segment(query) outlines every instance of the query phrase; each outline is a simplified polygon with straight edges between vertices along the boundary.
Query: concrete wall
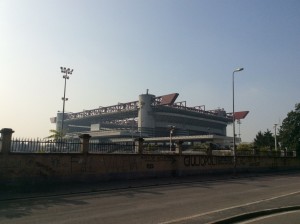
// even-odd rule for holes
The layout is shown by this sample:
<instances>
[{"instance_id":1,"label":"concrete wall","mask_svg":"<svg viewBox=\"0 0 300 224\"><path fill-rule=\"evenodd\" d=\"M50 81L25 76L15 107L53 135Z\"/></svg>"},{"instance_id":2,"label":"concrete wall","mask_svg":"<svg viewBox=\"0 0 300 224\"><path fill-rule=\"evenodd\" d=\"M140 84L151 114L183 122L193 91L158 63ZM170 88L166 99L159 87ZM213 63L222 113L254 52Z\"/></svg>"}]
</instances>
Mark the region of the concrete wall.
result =
<instances>
[{"instance_id":1,"label":"concrete wall","mask_svg":"<svg viewBox=\"0 0 300 224\"><path fill-rule=\"evenodd\" d=\"M0 180L6 182L24 180L29 179L37 181L49 180L68 181L86 181L107 180L130 179L161 177L181 176L211 173L224 173L228 172L233 173L233 157L193 155L172 155L132 154L128 155L92 154L21 154L13 153L15 154L0 155ZM237 170L240 172L254 172L270 170L296 169L300 168L300 161L296 158L242 157L237 157Z\"/></svg>"},{"instance_id":2,"label":"concrete wall","mask_svg":"<svg viewBox=\"0 0 300 224\"><path fill-rule=\"evenodd\" d=\"M136 154L92 154L88 152L90 136L85 134L80 136L82 142L80 153L68 154L58 153L54 154L46 153L14 153L10 152L11 144L11 136L13 132L11 129L1 129L2 145L0 156L0 182L27 181L45 181L49 180L62 181L87 181L110 180L132 179L179 176L196 175L211 173L231 173L235 170L232 156L215 156L211 155L183 154L179 148L174 154L143 154L141 146L143 141L140 138ZM236 162L236 168L237 172L255 172L273 170L300 169L300 159L293 157L276 157L238 156Z\"/></svg>"}]
</instances>

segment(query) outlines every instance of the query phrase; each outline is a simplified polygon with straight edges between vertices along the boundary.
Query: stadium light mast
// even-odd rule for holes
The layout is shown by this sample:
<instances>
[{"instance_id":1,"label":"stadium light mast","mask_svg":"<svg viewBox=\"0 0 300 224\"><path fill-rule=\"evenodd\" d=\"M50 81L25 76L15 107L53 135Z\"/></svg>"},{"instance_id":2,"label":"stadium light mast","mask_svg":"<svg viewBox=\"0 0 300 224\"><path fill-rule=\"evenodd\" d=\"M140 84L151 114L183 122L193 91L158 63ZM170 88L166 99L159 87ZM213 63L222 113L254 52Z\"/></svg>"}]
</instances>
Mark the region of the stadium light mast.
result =
<instances>
[{"instance_id":1,"label":"stadium light mast","mask_svg":"<svg viewBox=\"0 0 300 224\"><path fill-rule=\"evenodd\" d=\"M233 110L232 114L233 130L233 146L234 162L234 168L236 172L236 142L235 125L235 105L234 84L234 74L237 72L243 71L245 69L243 68L238 68L234 70L232 74L232 90Z\"/></svg>"},{"instance_id":2,"label":"stadium light mast","mask_svg":"<svg viewBox=\"0 0 300 224\"><path fill-rule=\"evenodd\" d=\"M63 77L65 81L64 82L64 95L62 99L63 101L63 111L62 118L61 133L61 137L63 137L64 123L65 106L65 101L69 100L68 99L67 97L66 99L66 82L68 78L69 80L69 75L71 75L73 71L73 69L68 68L64 67L60 67L61 71L61 73L64 73Z\"/></svg>"}]
</instances>

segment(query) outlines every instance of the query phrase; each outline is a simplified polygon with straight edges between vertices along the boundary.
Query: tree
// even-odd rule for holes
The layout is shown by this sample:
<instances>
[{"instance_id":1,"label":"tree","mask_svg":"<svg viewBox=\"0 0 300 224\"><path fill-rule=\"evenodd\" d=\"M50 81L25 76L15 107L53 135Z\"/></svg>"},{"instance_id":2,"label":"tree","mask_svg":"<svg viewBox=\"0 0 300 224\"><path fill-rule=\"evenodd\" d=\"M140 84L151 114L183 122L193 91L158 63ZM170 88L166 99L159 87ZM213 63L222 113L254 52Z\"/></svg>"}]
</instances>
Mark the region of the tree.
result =
<instances>
[{"instance_id":1,"label":"tree","mask_svg":"<svg viewBox=\"0 0 300 224\"><path fill-rule=\"evenodd\" d=\"M300 103L299 103L295 105L295 110L288 113L286 118L283 121L279 131L279 140L281 144L281 148L282 147L287 150L295 150L297 151L297 155L300 156Z\"/></svg>"},{"instance_id":2,"label":"tree","mask_svg":"<svg viewBox=\"0 0 300 224\"><path fill-rule=\"evenodd\" d=\"M244 151L251 151L253 148L253 143L242 143L237 146L237 150Z\"/></svg>"},{"instance_id":3,"label":"tree","mask_svg":"<svg viewBox=\"0 0 300 224\"><path fill-rule=\"evenodd\" d=\"M52 129L48 131L52 134L49 136L45 138L49 139L57 140L63 137L61 132L53 129Z\"/></svg>"},{"instance_id":4,"label":"tree","mask_svg":"<svg viewBox=\"0 0 300 224\"><path fill-rule=\"evenodd\" d=\"M254 146L257 148L259 148L263 146L264 144L264 137L262 132L260 131L259 131L254 140Z\"/></svg>"},{"instance_id":5,"label":"tree","mask_svg":"<svg viewBox=\"0 0 300 224\"><path fill-rule=\"evenodd\" d=\"M254 140L254 146L259 149L267 149L271 150L276 147L275 146L274 143L275 143L275 139L270 130L267 129L267 131L263 133L260 131L259 131Z\"/></svg>"}]
</instances>

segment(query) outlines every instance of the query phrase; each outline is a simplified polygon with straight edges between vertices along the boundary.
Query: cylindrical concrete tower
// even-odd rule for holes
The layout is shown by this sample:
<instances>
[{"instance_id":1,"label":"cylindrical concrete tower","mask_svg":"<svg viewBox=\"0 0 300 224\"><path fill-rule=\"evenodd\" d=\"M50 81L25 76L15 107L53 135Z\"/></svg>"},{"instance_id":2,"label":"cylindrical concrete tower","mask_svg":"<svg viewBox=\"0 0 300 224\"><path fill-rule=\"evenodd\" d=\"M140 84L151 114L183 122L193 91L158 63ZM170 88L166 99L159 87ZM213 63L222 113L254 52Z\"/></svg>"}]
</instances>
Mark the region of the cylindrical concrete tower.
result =
<instances>
[{"instance_id":1,"label":"cylindrical concrete tower","mask_svg":"<svg viewBox=\"0 0 300 224\"><path fill-rule=\"evenodd\" d=\"M141 94L143 95L139 95L139 102L138 121L138 128L141 135L142 136L152 136L154 133L155 124L154 113L151 105L155 97L154 95L148 94Z\"/></svg>"},{"instance_id":2,"label":"cylindrical concrete tower","mask_svg":"<svg viewBox=\"0 0 300 224\"><path fill-rule=\"evenodd\" d=\"M62 123L63 113L61 112L57 112L56 123L56 131L60 132L62 127Z\"/></svg>"}]
</instances>

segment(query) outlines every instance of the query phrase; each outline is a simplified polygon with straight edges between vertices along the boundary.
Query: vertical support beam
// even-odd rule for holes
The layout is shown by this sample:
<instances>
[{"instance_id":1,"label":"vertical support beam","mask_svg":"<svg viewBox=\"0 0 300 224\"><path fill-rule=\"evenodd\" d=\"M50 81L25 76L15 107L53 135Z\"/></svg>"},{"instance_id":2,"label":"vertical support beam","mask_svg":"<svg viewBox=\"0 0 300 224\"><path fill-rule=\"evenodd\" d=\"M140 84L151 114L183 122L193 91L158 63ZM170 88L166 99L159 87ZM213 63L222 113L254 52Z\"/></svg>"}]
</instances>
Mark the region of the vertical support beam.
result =
<instances>
[{"instance_id":1,"label":"vertical support beam","mask_svg":"<svg viewBox=\"0 0 300 224\"><path fill-rule=\"evenodd\" d=\"M2 140L2 144L1 153L4 154L9 154L11 147L11 143L12 135L14 132L12 129L8 128L3 128L3 130L2 128L0 132L1 134Z\"/></svg>"},{"instance_id":2,"label":"vertical support beam","mask_svg":"<svg viewBox=\"0 0 300 224\"><path fill-rule=\"evenodd\" d=\"M89 134L83 134L79 136L80 139L82 144L81 147L81 153L84 154L88 154L89 146L89 141L91 137Z\"/></svg>"}]
</instances>

